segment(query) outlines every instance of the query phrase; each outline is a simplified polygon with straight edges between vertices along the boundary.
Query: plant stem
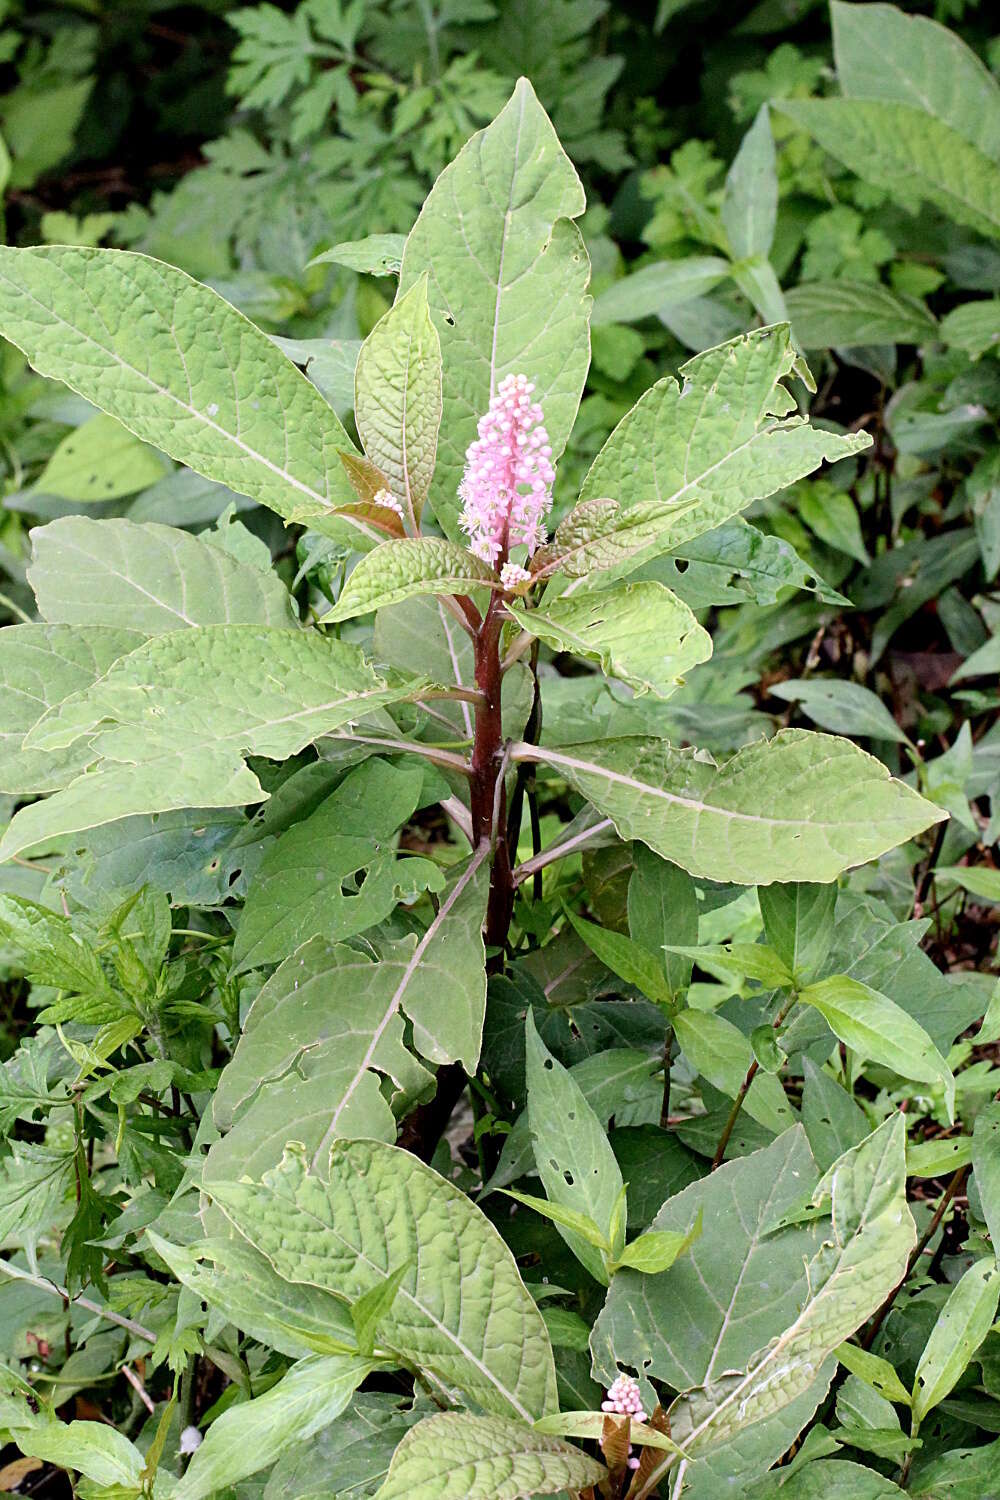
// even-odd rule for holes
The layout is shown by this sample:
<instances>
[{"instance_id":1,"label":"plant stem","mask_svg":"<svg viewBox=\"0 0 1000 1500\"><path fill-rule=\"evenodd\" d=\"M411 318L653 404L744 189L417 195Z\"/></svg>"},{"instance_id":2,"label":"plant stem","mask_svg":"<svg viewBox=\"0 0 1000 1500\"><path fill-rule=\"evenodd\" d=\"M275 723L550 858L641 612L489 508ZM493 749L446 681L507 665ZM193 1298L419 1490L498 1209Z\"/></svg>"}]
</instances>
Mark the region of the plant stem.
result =
<instances>
[{"instance_id":1,"label":"plant stem","mask_svg":"<svg viewBox=\"0 0 1000 1500\"><path fill-rule=\"evenodd\" d=\"M905 1284L940 1225L946 1211L953 1199L961 1192L971 1168L966 1164L956 1170L942 1194L927 1227L921 1236L909 1258L903 1276L873 1317L860 1341L862 1349L870 1349L899 1292Z\"/></svg>"},{"instance_id":2,"label":"plant stem","mask_svg":"<svg viewBox=\"0 0 1000 1500\"><path fill-rule=\"evenodd\" d=\"M474 847L486 839L494 849L485 928L486 947L502 950L506 942L513 908L514 889L507 834L506 793L502 778L503 742L501 711L502 678L499 645L503 622L503 614L499 595L493 594L484 619L475 639L475 679L483 697L476 705L474 740L471 761L471 815Z\"/></svg>"},{"instance_id":3,"label":"plant stem","mask_svg":"<svg viewBox=\"0 0 1000 1500\"><path fill-rule=\"evenodd\" d=\"M751 1063L734 1101L732 1109L721 1134L711 1166L709 1171L715 1171L721 1164L724 1159L725 1152L750 1087L759 1069L759 1064L756 1056ZM775 1030L779 1028L797 999L797 995L792 994L775 1016L772 1024Z\"/></svg>"}]
</instances>

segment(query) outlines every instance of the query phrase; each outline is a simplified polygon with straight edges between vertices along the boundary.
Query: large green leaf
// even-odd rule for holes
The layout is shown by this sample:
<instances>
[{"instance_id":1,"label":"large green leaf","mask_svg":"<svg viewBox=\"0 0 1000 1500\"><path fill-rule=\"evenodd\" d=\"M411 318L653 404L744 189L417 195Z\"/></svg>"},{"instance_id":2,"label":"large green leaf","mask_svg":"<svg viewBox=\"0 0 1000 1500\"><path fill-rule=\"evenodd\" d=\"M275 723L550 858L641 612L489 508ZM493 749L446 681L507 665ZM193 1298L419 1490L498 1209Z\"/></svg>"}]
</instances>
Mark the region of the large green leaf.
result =
<instances>
[{"instance_id":1,"label":"large green leaf","mask_svg":"<svg viewBox=\"0 0 1000 1500\"><path fill-rule=\"evenodd\" d=\"M0 790L9 794L51 791L63 785L88 764L85 747L70 747L61 753L26 750L22 744L26 734L48 710L94 683L119 658L142 644L146 637L137 631L88 626L33 624L6 627L0 635Z\"/></svg>"},{"instance_id":2,"label":"large green leaf","mask_svg":"<svg viewBox=\"0 0 1000 1500\"><path fill-rule=\"evenodd\" d=\"M822 1241L803 1268L807 1288L794 1317L761 1346L738 1373L720 1366L697 1387L680 1394L669 1410L671 1434L692 1461L695 1475L699 1459L721 1450L765 1424L828 1381L835 1349L871 1316L903 1276L917 1234L906 1202L905 1129L902 1117L897 1113L863 1142L833 1164L809 1199L809 1211L830 1213ZM647 1496L673 1461L667 1458L640 1493ZM774 1270L769 1267L762 1286L750 1294L759 1299L765 1288L769 1299ZM663 1277L667 1284L677 1267Z\"/></svg>"},{"instance_id":3,"label":"large green leaf","mask_svg":"<svg viewBox=\"0 0 1000 1500\"><path fill-rule=\"evenodd\" d=\"M591 1109L577 1081L550 1053L539 1037L529 1009L526 1026L527 1110L536 1168L550 1202L591 1218L610 1245L612 1238L612 1223L622 1190L621 1172L602 1125ZM607 1285L608 1273L600 1251L573 1229L556 1221L556 1230L598 1282Z\"/></svg>"},{"instance_id":4,"label":"large green leaf","mask_svg":"<svg viewBox=\"0 0 1000 1500\"><path fill-rule=\"evenodd\" d=\"M495 572L489 565L476 558L463 545L440 538L424 537L402 539L386 542L361 559L346 582L335 609L325 617L327 621L338 621L374 611L420 594L464 594L495 579Z\"/></svg>"},{"instance_id":5,"label":"large green leaf","mask_svg":"<svg viewBox=\"0 0 1000 1500\"><path fill-rule=\"evenodd\" d=\"M163 479L168 466L156 451L137 441L133 434L104 413L96 413L61 440L33 486L36 494L55 496L80 503L103 502L133 494Z\"/></svg>"},{"instance_id":6,"label":"large green leaf","mask_svg":"<svg viewBox=\"0 0 1000 1500\"><path fill-rule=\"evenodd\" d=\"M492 1225L464 1193L414 1157L396 1147L373 1141L335 1141L331 1150L327 1177L308 1172L301 1147L290 1146L282 1162L259 1182L214 1183L211 1194L250 1243L263 1252L285 1279L313 1284L354 1302L403 1265L407 1268L394 1304L381 1322L380 1342L417 1366L451 1397L459 1391L487 1411L530 1421L557 1408L551 1348L540 1313L520 1279L514 1259Z\"/></svg>"},{"instance_id":7,"label":"large green leaf","mask_svg":"<svg viewBox=\"0 0 1000 1500\"><path fill-rule=\"evenodd\" d=\"M894 100L924 110L945 123L990 158L1000 160L1000 86L982 61L955 32L925 17L910 15L890 4L849 4L834 0L830 7L838 79L845 95L857 99Z\"/></svg>"},{"instance_id":8,"label":"large green leaf","mask_svg":"<svg viewBox=\"0 0 1000 1500\"><path fill-rule=\"evenodd\" d=\"M403 297L426 271L430 310L441 339L443 362L443 419L431 499L438 521L454 536L458 507L457 490L467 448L499 382L508 374L524 373L534 382L555 458L562 452L574 422L589 363L588 319L591 303L586 291L590 267L581 235L572 222L586 207L582 186L528 80L521 78L509 102L488 128L474 135L436 181L407 240L401 269L399 295Z\"/></svg>"},{"instance_id":9,"label":"large green leaf","mask_svg":"<svg viewBox=\"0 0 1000 1500\"><path fill-rule=\"evenodd\" d=\"M320 1500L329 1496L348 1496L355 1500L370 1500L388 1471L394 1451L406 1433L422 1415L421 1405L410 1406L408 1397L391 1392L374 1391L356 1395L348 1410L334 1423L314 1436L309 1444L285 1454L269 1477L261 1500Z\"/></svg>"},{"instance_id":10,"label":"large green leaf","mask_svg":"<svg viewBox=\"0 0 1000 1500\"><path fill-rule=\"evenodd\" d=\"M612 323L630 323L653 315L665 306L689 301L710 291L729 275L729 262L719 256L692 256L647 265L613 283L595 299L592 320L594 326Z\"/></svg>"},{"instance_id":11,"label":"large green leaf","mask_svg":"<svg viewBox=\"0 0 1000 1500\"><path fill-rule=\"evenodd\" d=\"M950 1393L966 1370L972 1358L992 1327L1000 1297L1000 1273L994 1256L990 1255L972 1264L952 1289L932 1329L917 1366L913 1388L913 1419L918 1423Z\"/></svg>"},{"instance_id":12,"label":"large green leaf","mask_svg":"<svg viewBox=\"0 0 1000 1500\"><path fill-rule=\"evenodd\" d=\"M402 506L411 531L416 533L434 469L442 405L440 340L428 312L426 278L421 277L377 323L360 350L355 377L355 418L366 454L386 478L391 493Z\"/></svg>"},{"instance_id":13,"label":"large green leaf","mask_svg":"<svg viewBox=\"0 0 1000 1500\"><path fill-rule=\"evenodd\" d=\"M674 1020L674 1029L678 1044L697 1072L716 1088L731 1098L737 1097L754 1061L754 1053L749 1038L732 1022L713 1012L689 1007L678 1012ZM753 1079L745 1097L743 1106L749 1116L776 1134L794 1123L794 1114L778 1077L760 1070Z\"/></svg>"},{"instance_id":14,"label":"large green leaf","mask_svg":"<svg viewBox=\"0 0 1000 1500\"><path fill-rule=\"evenodd\" d=\"M921 302L876 283L835 280L801 284L785 293L785 303L797 339L807 349L895 342L915 343L936 337L937 324Z\"/></svg>"},{"instance_id":15,"label":"large green leaf","mask_svg":"<svg viewBox=\"0 0 1000 1500\"><path fill-rule=\"evenodd\" d=\"M424 887L440 872L426 860L399 860L394 837L418 806L423 784L423 769L414 762L400 768L375 758L350 772L316 811L283 833L267 852L251 881L234 945L233 962L238 971L281 961L308 939L319 936L333 942L346 939L387 918L402 893Z\"/></svg>"},{"instance_id":16,"label":"large green leaf","mask_svg":"<svg viewBox=\"0 0 1000 1500\"><path fill-rule=\"evenodd\" d=\"M271 1464L283 1452L306 1441L340 1415L374 1363L355 1354L311 1355L295 1364L281 1380L263 1395L230 1408L215 1419L171 1496L171 1500L206 1500Z\"/></svg>"},{"instance_id":17,"label":"large green leaf","mask_svg":"<svg viewBox=\"0 0 1000 1500\"><path fill-rule=\"evenodd\" d=\"M26 249L0 248L0 332L22 350L39 373L61 380L143 439L199 472L288 516L307 517L312 528L345 535L357 545L369 545L383 534L363 521L329 519L334 508L355 500L337 453L352 447L341 423L317 390L265 334L216 293L172 266L132 252L58 246Z\"/></svg>"},{"instance_id":18,"label":"large green leaf","mask_svg":"<svg viewBox=\"0 0 1000 1500\"><path fill-rule=\"evenodd\" d=\"M101 680L48 713L31 731L26 749L61 750L92 733L91 769L44 802L34 803L17 814L0 844L0 859L37 843L134 814L194 806L237 806L265 798L259 781L244 763L246 753L285 759L319 736L411 693L402 686L386 686L356 647L311 633L246 625L194 627L154 638L116 663Z\"/></svg>"},{"instance_id":19,"label":"large green leaf","mask_svg":"<svg viewBox=\"0 0 1000 1500\"><path fill-rule=\"evenodd\" d=\"M625 584L598 592L589 590L528 609L511 602L507 607L523 628L558 651L569 651L600 663L605 675L619 678L640 693L649 692L659 698L668 698L683 682L685 672L711 657L712 640L688 606L662 585L651 581Z\"/></svg>"},{"instance_id":20,"label":"large green leaf","mask_svg":"<svg viewBox=\"0 0 1000 1500\"><path fill-rule=\"evenodd\" d=\"M938 118L913 105L879 99L831 98L814 100L783 99L774 104L856 174L900 200L910 211L922 199L960 223L994 239L1000 237L1000 167Z\"/></svg>"},{"instance_id":21,"label":"large green leaf","mask_svg":"<svg viewBox=\"0 0 1000 1500\"><path fill-rule=\"evenodd\" d=\"M111 626L143 632L147 636L166 633L187 626L233 623L292 626L296 623L291 598L278 576L236 558L222 546L178 529L150 522L138 524L125 519L96 520L72 515L32 531L33 561L27 572L43 618L51 622L88 626Z\"/></svg>"},{"instance_id":22,"label":"large green leaf","mask_svg":"<svg viewBox=\"0 0 1000 1500\"><path fill-rule=\"evenodd\" d=\"M685 1232L700 1211L703 1217L703 1234L666 1273L653 1277L626 1270L617 1273L591 1339L596 1377L606 1385L613 1379L619 1364L633 1367L679 1390L712 1382L729 1370L744 1369L752 1356L792 1322L808 1295L807 1263L822 1239L816 1224L796 1224L773 1235L769 1226L801 1200L817 1178L802 1128L796 1127L762 1150L726 1164L667 1201L653 1219L651 1230ZM786 1448L811 1414L833 1369L832 1364L802 1409L737 1440L715 1467L710 1463L699 1496L710 1496L712 1473L720 1484L761 1472Z\"/></svg>"},{"instance_id":23,"label":"large green leaf","mask_svg":"<svg viewBox=\"0 0 1000 1500\"><path fill-rule=\"evenodd\" d=\"M387 1077L404 1100L429 1090L432 1077L404 1046L404 1016L410 1020L415 1047L433 1064L460 1060L471 1074L478 1061L485 1010L486 988L482 931L489 869L484 848L457 869L425 933L380 946L377 962L364 952L318 939L305 944L276 971L251 1006L234 1056L222 1073L213 1106L216 1125L229 1132L210 1152L206 1175L209 1180L246 1170L259 1174L279 1160L291 1119L314 1161L324 1161L331 1141L341 1136L394 1140L395 1124L379 1075Z\"/></svg>"},{"instance_id":24,"label":"large green leaf","mask_svg":"<svg viewBox=\"0 0 1000 1500\"><path fill-rule=\"evenodd\" d=\"M580 493L583 502L610 497L627 513L630 507L696 502L685 511L665 520L660 550L667 550L732 518L749 505L813 471L823 460L831 462L871 445L864 434L835 435L811 428L801 417L789 415L795 404L781 382L791 372L796 356L785 324L759 330L697 356L681 368L683 387L669 376L653 385L616 427L593 463Z\"/></svg>"},{"instance_id":25,"label":"large green leaf","mask_svg":"<svg viewBox=\"0 0 1000 1500\"><path fill-rule=\"evenodd\" d=\"M517 1500L523 1496L580 1490L598 1483L607 1473L604 1466L561 1439L545 1435L524 1424L500 1417L444 1412L425 1419L405 1435L393 1457L387 1478L374 1500Z\"/></svg>"},{"instance_id":26,"label":"large green leaf","mask_svg":"<svg viewBox=\"0 0 1000 1500\"><path fill-rule=\"evenodd\" d=\"M703 753L674 749L663 741L638 736L575 745L568 749L515 745L514 758L541 762L563 778L612 820L623 838L635 838L695 875L715 880L751 884L798 880L831 881L844 869L874 858L941 819L944 814L888 774L883 764L843 739L795 729L747 746L720 767Z\"/></svg>"}]
</instances>

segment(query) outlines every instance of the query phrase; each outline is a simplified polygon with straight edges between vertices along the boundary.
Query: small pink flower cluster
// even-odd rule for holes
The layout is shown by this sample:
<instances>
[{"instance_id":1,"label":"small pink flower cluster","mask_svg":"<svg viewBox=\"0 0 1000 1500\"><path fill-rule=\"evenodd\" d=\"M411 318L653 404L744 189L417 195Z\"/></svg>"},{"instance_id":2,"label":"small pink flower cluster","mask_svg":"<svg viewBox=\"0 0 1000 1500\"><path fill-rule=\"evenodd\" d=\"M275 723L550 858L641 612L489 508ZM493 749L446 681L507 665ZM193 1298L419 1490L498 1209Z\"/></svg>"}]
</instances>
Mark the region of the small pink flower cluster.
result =
<instances>
[{"instance_id":1,"label":"small pink flower cluster","mask_svg":"<svg viewBox=\"0 0 1000 1500\"><path fill-rule=\"evenodd\" d=\"M540 405L531 401L534 385L523 375L509 375L501 382L485 416L478 422L478 437L468 446L465 472L458 491L464 506L460 524L469 537L470 552L492 564L513 545L523 544L531 555L546 539L544 519L552 505L551 487L554 480L550 446Z\"/></svg>"},{"instance_id":2,"label":"small pink flower cluster","mask_svg":"<svg viewBox=\"0 0 1000 1500\"><path fill-rule=\"evenodd\" d=\"M620 1373L607 1392L607 1398L602 1404L602 1412L623 1415L644 1423L646 1418L638 1382L630 1376ZM633 1470L639 1467L639 1459L631 1456L628 1460L628 1467Z\"/></svg>"}]
</instances>

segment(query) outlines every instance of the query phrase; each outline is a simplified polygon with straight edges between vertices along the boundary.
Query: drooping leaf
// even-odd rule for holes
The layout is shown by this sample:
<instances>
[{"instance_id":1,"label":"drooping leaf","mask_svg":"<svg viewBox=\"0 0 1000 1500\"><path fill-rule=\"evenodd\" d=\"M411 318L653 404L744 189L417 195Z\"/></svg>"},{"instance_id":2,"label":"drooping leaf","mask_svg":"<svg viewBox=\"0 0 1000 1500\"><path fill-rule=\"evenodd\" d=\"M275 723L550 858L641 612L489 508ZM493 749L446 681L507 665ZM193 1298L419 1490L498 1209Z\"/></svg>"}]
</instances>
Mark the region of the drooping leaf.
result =
<instances>
[{"instance_id":1,"label":"drooping leaf","mask_svg":"<svg viewBox=\"0 0 1000 1500\"><path fill-rule=\"evenodd\" d=\"M60 752L27 751L22 743L26 734L48 710L94 683L119 658L144 643L142 632L95 626L32 624L5 627L0 633L0 790L10 794L51 791L63 785L87 765L86 747L72 747Z\"/></svg>"},{"instance_id":2,"label":"drooping leaf","mask_svg":"<svg viewBox=\"0 0 1000 1500\"><path fill-rule=\"evenodd\" d=\"M517 745L514 758L538 761L564 778L603 813L611 817L623 838L636 838L692 874L719 881L762 884L793 880L831 881L845 868L867 861L940 820L942 813L890 776L882 764L845 740L806 731L783 731L769 741L749 745L719 767L702 753L675 750L664 742L639 736L580 744L567 749ZM792 806L787 791L794 782L797 795Z\"/></svg>"},{"instance_id":3,"label":"drooping leaf","mask_svg":"<svg viewBox=\"0 0 1000 1500\"><path fill-rule=\"evenodd\" d=\"M331 1148L328 1177L308 1172L301 1147L290 1145L281 1164L264 1175L263 1182L215 1182L211 1193L238 1229L287 1279L306 1281L353 1302L402 1264L408 1268L391 1311L382 1319L381 1342L397 1349L450 1395L461 1391L487 1411L530 1421L556 1408L552 1353L541 1316L520 1279L512 1255L484 1215L460 1190L398 1147L372 1141L336 1141Z\"/></svg>"},{"instance_id":4,"label":"drooping leaf","mask_svg":"<svg viewBox=\"0 0 1000 1500\"><path fill-rule=\"evenodd\" d=\"M90 758L94 767L46 800L22 809L0 843L0 858L7 858L36 843L133 814L196 806L236 806L264 799L258 778L244 765L244 753L286 758L319 736L413 692L409 687L385 685L355 647L305 632L245 625L195 627L156 637L117 663L93 687L68 699L41 720L28 737L27 749L59 750L94 732Z\"/></svg>"},{"instance_id":5,"label":"drooping leaf","mask_svg":"<svg viewBox=\"0 0 1000 1500\"><path fill-rule=\"evenodd\" d=\"M657 698L668 698L683 682L685 673L711 656L712 640L688 607L666 588L656 582L637 582L595 592L587 591L527 609L511 601L507 608L523 628L556 650L569 651L600 663L605 675L616 677L632 686L638 693L650 692Z\"/></svg>"},{"instance_id":6,"label":"drooping leaf","mask_svg":"<svg viewBox=\"0 0 1000 1500\"><path fill-rule=\"evenodd\" d=\"M282 1453L307 1440L338 1417L373 1366L372 1361L356 1354L312 1355L296 1363L275 1386L254 1400L236 1405L215 1419L172 1494L176 1500L202 1500L270 1465Z\"/></svg>"},{"instance_id":7,"label":"drooping leaf","mask_svg":"<svg viewBox=\"0 0 1000 1500\"><path fill-rule=\"evenodd\" d=\"M325 618L331 623L374 611L419 594L465 594L495 580L494 570L458 543L435 537L420 537L386 542L361 559L347 580L336 606Z\"/></svg>"},{"instance_id":8,"label":"drooping leaf","mask_svg":"<svg viewBox=\"0 0 1000 1500\"><path fill-rule=\"evenodd\" d=\"M360 350L355 379L355 420L367 456L385 476L395 500L401 504L412 533L416 533L434 469L442 405L441 343L428 311L426 278L420 278L377 323Z\"/></svg>"},{"instance_id":9,"label":"drooping leaf","mask_svg":"<svg viewBox=\"0 0 1000 1500\"><path fill-rule=\"evenodd\" d=\"M32 532L33 560L27 574L44 620L78 626L112 626L156 636L188 626L236 623L285 626L296 625L293 603L280 578L239 560L222 547L181 530L150 522L138 524L126 519L96 520L79 515L60 519Z\"/></svg>"},{"instance_id":10,"label":"drooping leaf","mask_svg":"<svg viewBox=\"0 0 1000 1500\"><path fill-rule=\"evenodd\" d=\"M833 678L791 679L773 684L769 689L772 695L784 701L797 704L805 715L823 728L839 734L870 737L874 739L906 744L910 741L879 697L861 684Z\"/></svg>"},{"instance_id":11,"label":"drooping leaf","mask_svg":"<svg viewBox=\"0 0 1000 1500\"><path fill-rule=\"evenodd\" d=\"M528 1123L533 1142L536 1168L548 1198L555 1204L588 1216L611 1245L615 1212L623 1186L620 1170L604 1130L572 1075L550 1053L538 1036L530 1010L526 1022L527 1099ZM609 1277L601 1252L575 1230L557 1221L556 1228L572 1251L598 1282L606 1285Z\"/></svg>"},{"instance_id":12,"label":"drooping leaf","mask_svg":"<svg viewBox=\"0 0 1000 1500\"><path fill-rule=\"evenodd\" d=\"M805 348L824 348L885 343L916 343L935 338L937 323L921 302L876 283L839 279L803 283L786 291L785 302L796 337Z\"/></svg>"},{"instance_id":13,"label":"drooping leaf","mask_svg":"<svg viewBox=\"0 0 1000 1500\"><path fill-rule=\"evenodd\" d=\"M515 1500L519 1497L581 1489L599 1482L607 1474L604 1466L566 1442L504 1417L444 1412L424 1420L406 1434L395 1453L385 1482L375 1500Z\"/></svg>"},{"instance_id":14,"label":"drooping leaf","mask_svg":"<svg viewBox=\"0 0 1000 1500\"><path fill-rule=\"evenodd\" d=\"M407 240L400 275L400 298L427 272L429 309L441 339L443 362L443 411L438 461L430 498L437 520L453 536L458 510L457 490L468 444L500 381L508 374L524 373L535 385L535 398L542 406L554 460L562 452L575 418L588 368L589 264L580 233L572 222L586 206L582 186L528 80L521 78L510 101L488 128L474 135L436 181Z\"/></svg>"},{"instance_id":15,"label":"drooping leaf","mask_svg":"<svg viewBox=\"0 0 1000 1500\"><path fill-rule=\"evenodd\" d=\"M952 1290L936 1321L919 1360L913 1384L913 1411L915 1422L920 1423L950 1392L964 1373L970 1361L992 1327L1000 1297L1000 1273L994 1256L988 1256L971 1265Z\"/></svg>"},{"instance_id":16,"label":"drooping leaf","mask_svg":"<svg viewBox=\"0 0 1000 1500\"><path fill-rule=\"evenodd\" d=\"M800 1001L817 1009L837 1036L862 1057L883 1064L908 1079L943 1084L951 1115L954 1105L954 1079L947 1064L922 1026L887 996L848 976L835 975L806 986L799 994Z\"/></svg>"},{"instance_id":17,"label":"drooping leaf","mask_svg":"<svg viewBox=\"0 0 1000 1500\"><path fill-rule=\"evenodd\" d=\"M362 522L329 520L332 510L353 500L337 451L352 447L342 425L319 393L265 334L216 293L173 266L127 251L50 246L0 252L0 331L23 351L38 372L63 381L137 435L177 460L284 515L305 514L313 528L349 537L355 546L371 545L380 535Z\"/></svg>"},{"instance_id":18,"label":"drooping leaf","mask_svg":"<svg viewBox=\"0 0 1000 1500\"><path fill-rule=\"evenodd\" d=\"M648 555L674 547L732 518L752 503L812 471L824 460L831 462L870 445L863 435L837 436L813 429L798 416L789 416L795 405L781 382L791 371L796 357L786 324L759 330L697 356L681 368L683 387L668 377L656 383L620 422L593 463L581 491L581 502L595 502L606 497L618 502L626 514L636 506L668 506L695 500L683 514L665 515L659 540L642 549Z\"/></svg>"},{"instance_id":19,"label":"drooping leaf","mask_svg":"<svg viewBox=\"0 0 1000 1500\"><path fill-rule=\"evenodd\" d=\"M719 256L692 256L649 264L613 283L595 299L592 318L594 327L617 323L632 323L655 314L665 306L689 301L714 289L729 273L728 261Z\"/></svg>"}]
</instances>

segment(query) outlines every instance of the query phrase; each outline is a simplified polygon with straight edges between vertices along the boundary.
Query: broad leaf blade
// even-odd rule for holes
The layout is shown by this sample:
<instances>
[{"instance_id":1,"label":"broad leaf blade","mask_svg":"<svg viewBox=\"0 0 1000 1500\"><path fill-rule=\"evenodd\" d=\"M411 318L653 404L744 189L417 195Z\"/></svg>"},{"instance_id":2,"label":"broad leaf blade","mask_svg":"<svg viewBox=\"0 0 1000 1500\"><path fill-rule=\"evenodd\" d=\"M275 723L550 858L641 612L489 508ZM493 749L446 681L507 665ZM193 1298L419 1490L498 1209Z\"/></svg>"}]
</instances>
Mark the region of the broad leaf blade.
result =
<instances>
[{"instance_id":1,"label":"broad leaf blade","mask_svg":"<svg viewBox=\"0 0 1000 1500\"><path fill-rule=\"evenodd\" d=\"M439 538L423 537L388 541L362 558L346 582L336 606L325 618L330 622L344 620L398 603L412 596L424 594L464 594L495 581L495 571L458 543Z\"/></svg>"},{"instance_id":2,"label":"broad leaf blade","mask_svg":"<svg viewBox=\"0 0 1000 1500\"><path fill-rule=\"evenodd\" d=\"M307 513L314 529L338 531L331 511L353 500L337 451L352 447L341 423L316 389L263 333L219 295L172 266L132 252L56 246L27 249L0 248L0 333L21 348L38 372L62 381L125 425L131 432L193 469L288 516ZM370 544L381 536L363 523L342 521L338 529L358 546Z\"/></svg>"},{"instance_id":3,"label":"broad leaf blade","mask_svg":"<svg viewBox=\"0 0 1000 1500\"><path fill-rule=\"evenodd\" d=\"M606 1474L605 1467L563 1440L501 1417L446 1412L426 1419L407 1433L393 1457L388 1475L374 1500L513 1500L541 1493L549 1495L566 1490L577 1491L598 1483Z\"/></svg>"},{"instance_id":4,"label":"broad leaf blade","mask_svg":"<svg viewBox=\"0 0 1000 1500\"><path fill-rule=\"evenodd\" d=\"M1000 1297L1000 1271L993 1256L989 1256L972 1265L953 1288L935 1323L918 1363L913 1386L913 1414L918 1423L949 1394L964 1373L970 1361L992 1327Z\"/></svg>"},{"instance_id":5,"label":"broad leaf blade","mask_svg":"<svg viewBox=\"0 0 1000 1500\"><path fill-rule=\"evenodd\" d=\"M575 745L566 749L517 745L514 758L539 761L564 778L614 822L622 838L635 838L698 877L749 884L800 880L831 881L844 869L874 858L941 819L944 814L889 775L882 764L847 741L806 731L781 731L773 740L752 743L719 767L702 754L675 750L662 741L638 736ZM788 786L797 788L794 806L789 803Z\"/></svg>"},{"instance_id":6,"label":"broad leaf blade","mask_svg":"<svg viewBox=\"0 0 1000 1500\"><path fill-rule=\"evenodd\" d=\"M589 263L580 233L571 220L584 212L583 188L528 80L521 78L509 103L485 130L475 134L435 183L407 240L400 277L400 296L405 295L426 270L429 275L428 298L443 354L443 421L430 503L446 532L456 536L457 492L467 448L499 382L508 374L524 373L536 384L535 399L542 405L554 459L562 452L576 416L589 362Z\"/></svg>"},{"instance_id":7,"label":"broad leaf blade","mask_svg":"<svg viewBox=\"0 0 1000 1500\"><path fill-rule=\"evenodd\" d=\"M462 1392L488 1411L529 1421L556 1408L551 1348L539 1311L520 1280L513 1257L492 1225L462 1192L402 1149L372 1141L337 1141L332 1148L326 1179L308 1172L301 1147L290 1145L281 1164L264 1175L263 1182L215 1183L211 1193L242 1234L267 1257L284 1278L311 1283L353 1302L402 1264L408 1268L392 1309L382 1321L381 1339L387 1347L397 1348L448 1393Z\"/></svg>"}]
</instances>

